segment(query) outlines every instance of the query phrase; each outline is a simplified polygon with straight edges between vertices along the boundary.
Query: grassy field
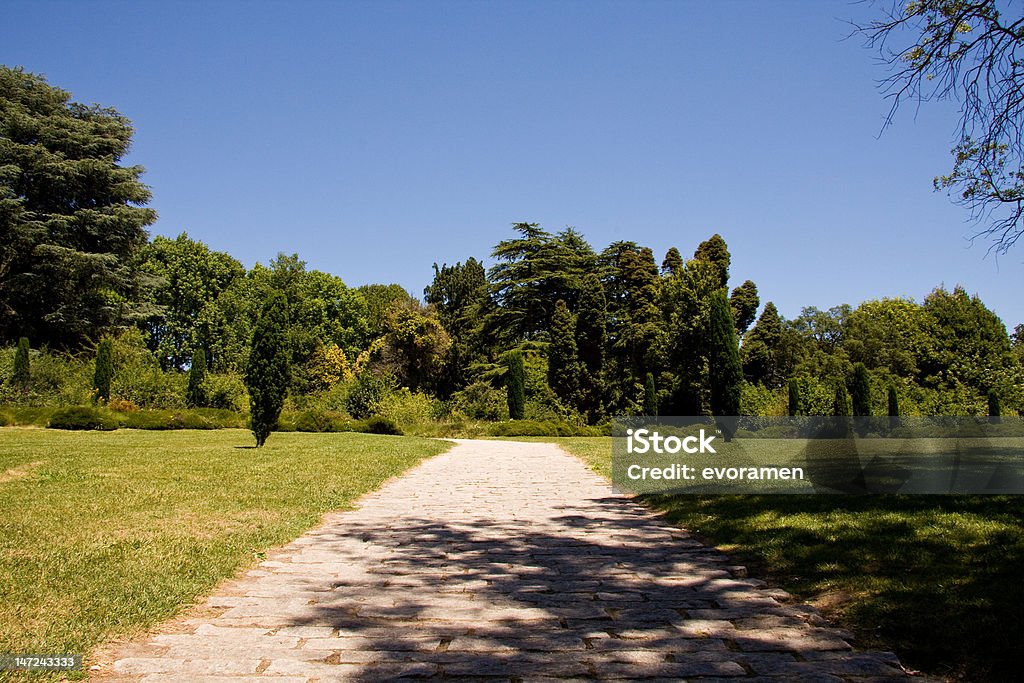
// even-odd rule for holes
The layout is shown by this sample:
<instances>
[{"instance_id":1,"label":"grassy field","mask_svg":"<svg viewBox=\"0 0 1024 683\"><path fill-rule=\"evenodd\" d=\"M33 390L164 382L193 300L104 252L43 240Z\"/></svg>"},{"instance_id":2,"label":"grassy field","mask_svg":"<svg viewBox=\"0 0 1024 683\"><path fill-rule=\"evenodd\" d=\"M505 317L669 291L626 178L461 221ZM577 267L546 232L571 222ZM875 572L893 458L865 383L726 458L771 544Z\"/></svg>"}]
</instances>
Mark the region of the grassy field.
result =
<instances>
[{"instance_id":1,"label":"grassy field","mask_svg":"<svg viewBox=\"0 0 1024 683\"><path fill-rule=\"evenodd\" d=\"M1024 498L1017 496L650 496L644 501L665 513L673 523L688 528L793 593L818 605L823 611L858 634L861 644L895 649L907 665L935 675L970 680L1012 680L1018 677L1018 655L1024 648ZM611 447L609 438L537 439L553 441L585 460L596 472L611 477Z\"/></svg>"},{"instance_id":2,"label":"grassy field","mask_svg":"<svg viewBox=\"0 0 1024 683\"><path fill-rule=\"evenodd\" d=\"M0 441L0 652L85 653L111 637L135 633L167 618L241 568L256 562L268 548L287 542L316 524L323 512L340 508L426 457L445 451L449 444L424 439L353 434L273 434L263 449L251 449L252 435L244 430L152 432L121 430L114 432L67 432L29 428L1 428Z\"/></svg>"}]
</instances>

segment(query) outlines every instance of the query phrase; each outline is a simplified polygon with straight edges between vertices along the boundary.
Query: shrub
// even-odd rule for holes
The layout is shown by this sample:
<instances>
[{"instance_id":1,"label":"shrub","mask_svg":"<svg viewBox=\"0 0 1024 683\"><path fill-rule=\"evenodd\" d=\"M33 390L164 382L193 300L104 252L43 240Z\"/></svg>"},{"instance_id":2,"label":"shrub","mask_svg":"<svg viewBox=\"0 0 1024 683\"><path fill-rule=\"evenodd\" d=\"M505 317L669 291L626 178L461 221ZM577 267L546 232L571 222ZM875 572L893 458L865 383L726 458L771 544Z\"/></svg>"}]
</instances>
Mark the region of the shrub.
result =
<instances>
[{"instance_id":1,"label":"shrub","mask_svg":"<svg viewBox=\"0 0 1024 683\"><path fill-rule=\"evenodd\" d=\"M186 404L190 407L201 407L206 405L206 398L204 388L207 371L207 366L205 350L201 348L197 348L193 350L191 365L188 374L188 378L186 390Z\"/></svg>"},{"instance_id":2,"label":"shrub","mask_svg":"<svg viewBox=\"0 0 1024 683\"><path fill-rule=\"evenodd\" d=\"M507 392L507 405L510 419L517 420L524 418L525 398L525 372L522 353L518 351L513 351L508 356L508 361L506 382Z\"/></svg>"},{"instance_id":3,"label":"shrub","mask_svg":"<svg viewBox=\"0 0 1024 683\"><path fill-rule=\"evenodd\" d=\"M336 432L347 431L349 427L348 422L343 415L317 410L306 410L295 416L293 423L296 431L303 432Z\"/></svg>"},{"instance_id":4,"label":"shrub","mask_svg":"<svg viewBox=\"0 0 1024 683\"><path fill-rule=\"evenodd\" d=\"M413 392L404 387L398 391L388 394L378 402L377 415L390 420L397 424L405 432L417 432L427 427L439 418L444 406L441 402L423 393Z\"/></svg>"},{"instance_id":5,"label":"shrub","mask_svg":"<svg viewBox=\"0 0 1024 683\"><path fill-rule=\"evenodd\" d=\"M132 401L119 398L113 398L108 402L107 407L112 410L124 413L130 413L139 411L140 407Z\"/></svg>"},{"instance_id":6,"label":"shrub","mask_svg":"<svg viewBox=\"0 0 1024 683\"><path fill-rule=\"evenodd\" d=\"M403 433L399 426L389 419L379 416L373 416L361 422L358 426L358 431L366 433L385 435L394 435L399 436Z\"/></svg>"},{"instance_id":7,"label":"shrub","mask_svg":"<svg viewBox=\"0 0 1024 683\"><path fill-rule=\"evenodd\" d=\"M12 416L5 412L0 411L0 427L7 426L14 424L14 420Z\"/></svg>"},{"instance_id":8,"label":"shrub","mask_svg":"<svg viewBox=\"0 0 1024 683\"><path fill-rule=\"evenodd\" d=\"M377 413L384 397L393 390L393 380L387 377L379 377L366 368L355 379L349 386L344 401L346 411L355 418L367 418Z\"/></svg>"},{"instance_id":9,"label":"shrub","mask_svg":"<svg viewBox=\"0 0 1024 683\"><path fill-rule=\"evenodd\" d=\"M478 381L471 384L461 391L452 395L451 404L452 410L472 419L495 421L508 418L508 411L507 402L503 393L486 382Z\"/></svg>"},{"instance_id":10,"label":"shrub","mask_svg":"<svg viewBox=\"0 0 1024 683\"><path fill-rule=\"evenodd\" d=\"M54 412L49 421L48 427L55 429L74 430L96 430L107 431L116 430L120 425L118 418L105 409L89 406L75 406L61 409Z\"/></svg>"},{"instance_id":11,"label":"shrub","mask_svg":"<svg viewBox=\"0 0 1024 683\"><path fill-rule=\"evenodd\" d=\"M207 407L224 410L243 411L247 408L247 396L245 386L240 376L233 374L207 374L202 386L202 390L205 397Z\"/></svg>"},{"instance_id":12,"label":"shrub","mask_svg":"<svg viewBox=\"0 0 1024 683\"><path fill-rule=\"evenodd\" d=\"M11 376L11 381L17 390L24 392L28 390L31 379L29 354L30 350L29 341L26 337L21 337L18 342L16 349Z\"/></svg>"},{"instance_id":13,"label":"shrub","mask_svg":"<svg viewBox=\"0 0 1024 683\"><path fill-rule=\"evenodd\" d=\"M93 381L93 387L97 401L107 402L110 398L111 384L114 374L113 347L110 338L103 338L97 348Z\"/></svg>"}]
</instances>

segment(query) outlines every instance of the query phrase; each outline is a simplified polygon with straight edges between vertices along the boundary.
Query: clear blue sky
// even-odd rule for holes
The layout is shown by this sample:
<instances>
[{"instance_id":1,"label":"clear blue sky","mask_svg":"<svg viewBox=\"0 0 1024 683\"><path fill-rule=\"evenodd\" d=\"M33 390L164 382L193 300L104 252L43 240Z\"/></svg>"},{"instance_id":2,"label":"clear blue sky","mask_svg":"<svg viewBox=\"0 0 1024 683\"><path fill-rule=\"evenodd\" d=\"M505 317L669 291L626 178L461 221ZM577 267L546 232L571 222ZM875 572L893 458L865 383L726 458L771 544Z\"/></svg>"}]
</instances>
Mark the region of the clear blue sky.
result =
<instances>
[{"instance_id":1,"label":"clear blue sky","mask_svg":"<svg viewBox=\"0 0 1024 683\"><path fill-rule=\"evenodd\" d=\"M515 221L539 222L551 231L574 225L598 249L617 239L631 239L654 248L659 260L670 245L687 254L715 231L725 236L733 255L733 285L750 277L787 318L809 305L823 307L885 296L922 297L937 285L961 285L982 298L1010 327L1024 320L1024 244L998 260L965 240L974 230L965 213L931 188L931 178L948 170L956 111L946 104L901 113L894 126L877 138L887 106L874 83L885 74L858 40L846 40L846 19L865 17L872 9L853 2L567 2L6 2L0 27L0 63L23 66L73 93L76 100L114 106L133 120L137 131L130 162L144 165L159 219L153 233L193 236L252 265L284 250L353 284L396 281L418 296L432 277L432 263L486 257Z\"/></svg>"}]
</instances>

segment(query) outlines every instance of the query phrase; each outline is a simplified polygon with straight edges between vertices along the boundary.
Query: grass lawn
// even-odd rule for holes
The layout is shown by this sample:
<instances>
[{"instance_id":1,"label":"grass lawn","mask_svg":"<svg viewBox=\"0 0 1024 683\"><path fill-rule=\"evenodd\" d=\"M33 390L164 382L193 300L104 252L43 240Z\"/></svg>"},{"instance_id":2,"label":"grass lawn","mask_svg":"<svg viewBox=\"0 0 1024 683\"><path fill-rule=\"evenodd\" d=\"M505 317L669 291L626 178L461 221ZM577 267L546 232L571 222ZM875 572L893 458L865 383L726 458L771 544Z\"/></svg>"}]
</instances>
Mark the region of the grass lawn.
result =
<instances>
[{"instance_id":1,"label":"grass lawn","mask_svg":"<svg viewBox=\"0 0 1024 683\"><path fill-rule=\"evenodd\" d=\"M644 501L665 513L674 524L690 529L800 597L807 599L859 635L860 644L895 649L906 665L936 675L973 680L1012 680L1019 676L1019 654L1024 651L1024 496L865 496L813 495L775 496L678 496L645 496ZM596 472L611 477L611 438L536 439L555 442L585 460Z\"/></svg>"},{"instance_id":2,"label":"grass lawn","mask_svg":"<svg viewBox=\"0 0 1024 683\"><path fill-rule=\"evenodd\" d=\"M424 439L347 433L329 434L276 433L262 449L249 448L253 436L244 430L72 432L31 428L0 428L0 653L86 653L110 637L134 634L167 618L241 568L255 563L265 550L291 540L317 524L322 513L345 506L421 460L449 449L449 444ZM42 674L24 674L38 681Z\"/></svg>"}]
</instances>

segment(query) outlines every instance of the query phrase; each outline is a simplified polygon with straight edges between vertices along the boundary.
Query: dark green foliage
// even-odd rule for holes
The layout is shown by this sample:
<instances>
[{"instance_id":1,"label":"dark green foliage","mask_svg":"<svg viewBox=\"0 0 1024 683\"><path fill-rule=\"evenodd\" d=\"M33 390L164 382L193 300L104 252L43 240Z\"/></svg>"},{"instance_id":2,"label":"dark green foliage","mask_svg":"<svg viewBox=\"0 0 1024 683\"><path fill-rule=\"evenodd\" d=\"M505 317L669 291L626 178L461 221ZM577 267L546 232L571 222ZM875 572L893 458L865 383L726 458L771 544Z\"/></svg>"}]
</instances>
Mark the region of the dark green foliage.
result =
<instances>
[{"instance_id":1,"label":"dark green foliage","mask_svg":"<svg viewBox=\"0 0 1024 683\"><path fill-rule=\"evenodd\" d=\"M188 382L186 390L186 404L190 407L202 407L206 405L207 401L204 388L204 383L206 378L207 366L205 351L201 348L197 348L193 350L192 361L188 376Z\"/></svg>"},{"instance_id":2,"label":"dark green foliage","mask_svg":"<svg viewBox=\"0 0 1024 683\"><path fill-rule=\"evenodd\" d=\"M359 419L368 418L376 412L379 406L380 402L393 387L393 383L389 378L376 375L369 369L364 369L355 379L346 396L344 404L346 411L353 417Z\"/></svg>"},{"instance_id":3,"label":"dark green foliage","mask_svg":"<svg viewBox=\"0 0 1024 683\"><path fill-rule=\"evenodd\" d=\"M31 381L30 358L29 354L30 348L28 337L20 337L16 348L11 377L11 381L14 387L23 393L28 390Z\"/></svg>"},{"instance_id":4,"label":"dark green foliage","mask_svg":"<svg viewBox=\"0 0 1024 683\"><path fill-rule=\"evenodd\" d=\"M836 381L834 389L833 409L832 414L836 417L847 417L851 415L850 398L845 386L841 381Z\"/></svg>"},{"instance_id":5,"label":"dark green foliage","mask_svg":"<svg viewBox=\"0 0 1024 683\"><path fill-rule=\"evenodd\" d=\"M592 425L602 418L602 396L603 392L602 379L605 357L607 317L607 306L603 287L598 277L591 273L584 277L579 297L576 321L576 343L582 370L580 378L581 410Z\"/></svg>"},{"instance_id":6,"label":"dark green foliage","mask_svg":"<svg viewBox=\"0 0 1024 683\"><path fill-rule=\"evenodd\" d=\"M424 291L425 301L436 309L440 321L452 340L437 387L439 395L446 398L453 393L466 387L469 382L468 366L483 359L485 350L483 342L481 321L488 294L486 273L482 263L471 257L465 264L457 263L453 266L434 264L435 275L432 283Z\"/></svg>"},{"instance_id":7,"label":"dark green foliage","mask_svg":"<svg viewBox=\"0 0 1024 683\"><path fill-rule=\"evenodd\" d=\"M780 387L785 380L786 369L780 362L782 344L784 336L782 321L773 302L767 302L754 328L750 330L744 339L743 350L743 367L746 378L753 383L759 383L771 388Z\"/></svg>"},{"instance_id":8,"label":"dark green foliage","mask_svg":"<svg viewBox=\"0 0 1024 683\"><path fill-rule=\"evenodd\" d=\"M548 350L548 384L565 407L576 409L580 406L580 397L579 380L582 369L576 344L576 331L575 320L564 301L559 300L556 304L551 323L551 339Z\"/></svg>"},{"instance_id":9,"label":"dark green foliage","mask_svg":"<svg viewBox=\"0 0 1024 683\"><path fill-rule=\"evenodd\" d=\"M730 297L730 303L736 324L737 333L741 335L746 332L750 325L754 321L760 301L756 284L750 280L746 280L743 284L733 290Z\"/></svg>"},{"instance_id":10,"label":"dark green foliage","mask_svg":"<svg viewBox=\"0 0 1024 683\"><path fill-rule=\"evenodd\" d=\"M740 400L743 377L735 328L730 305L724 289L718 290L712 295L710 303L709 356L709 377L711 408L712 414L716 416L740 416Z\"/></svg>"},{"instance_id":11,"label":"dark green foliage","mask_svg":"<svg viewBox=\"0 0 1024 683\"><path fill-rule=\"evenodd\" d=\"M92 430L107 431L116 430L120 426L118 418L113 414L105 409L88 406L76 406L60 409L54 412L50 419L48 426L53 429L72 430Z\"/></svg>"},{"instance_id":12,"label":"dark green foliage","mask_svg":"<svg viewBox=\"0 0 1024 683\"><path fill-rule=\"evenodd\" d=\"M644 387L644 399L643 414L649 416L657 416L658 412L657 395L655 382L653 373L649 372L646 375Z\"/></svg>"},{"instance_id":13,"label":"dark green foliage","mask_svg":"<svg viewBox=\"0 0 1024 683\"><path fill-rule=\"evenodd\" d=\"M393 420L379 416L373 416L363 421L358 427L358 431L372 434L401 436L403 432Z\"/></svg>"},{"instance_id":14,"label":"dark green foliage","mask_svg":"<svg viewBox=\"0 0 1024 683\"><path fill-rule=\"evenodd\" d=\"M150 200L149 190L139 181L143 168L119 165L131 144L132 125L123 115L109 108L72 102L69 93L49 85L43 77L0 65L0 264L0 340L12 340L23 334L31 337L39 346L76 347L115 324L129 322L150 311L138 305L139 278L130 261L146 241L145 227L156 219L155 212L142 206Z\"/></svg>"},{"instance_id":15,"label":"dark green foliage","mask_svg":"<svg viewBox=\"0 0 1024 683\"><path fill-rule=\"evenodd\" d=\"M507 399L510 420L523 420L525 409L525 371L522 353L516 350L509 353L507 357L507 372L506 377Z\"/></svg>"},{"instance_id":16,"label":"dark green foliage","mask_svg":"<svg viewBox=\"0 0 1024 683\"><path fill-rule=\"evenodd\" d=\"M268 297L255 327L248 361L245 372L245 382L250 398L250 425L258 447L263 446L270 433L276 429L279 416L286 396L289 380L289 360L287 343L288 319L288 304L284 294L274 292Z\"/></svg>"},{"instance_id":17,"label":"dark green foliage","mask_svg":"<svg viewBox=\"0 0 1024 683\"><path fill-rule=\"evenodd\" d=\"M726 242L718 233L699 245L694 254L695 259L712 263L715 267L718 277L720 287L726 287L728 283L731 258Z\"/></svg>"},{"instance_id":18,"label":"dark green foliage","mask_svg":"<svg viewBox=\"0 0 1024 683\"><path fill-rule=\"evenodd\" d=\"M892 430L900 425L900 410L898 394L895 386L890 385L887 391L887 410L889 418L889 426Z\"/></svg>"},{"instance_id":19,"label":"dark green foliage","mask_svg":"<svg viewBox=\"0 0 1024 683\"><path fill-rule=\"evenodd\" d=\"M93 381L93 386L96 400L105 402L110 400L111 385L114 375L113 345L110 338L105 338L100 341L97 348Z\"/></svg>"},{"instance_id":20,"label":"dark green foliage","mask_svg":"<svg viewBox=\"0 0 1024 683\"><path fill-rule=\"evenodd\" d=\"M1001 417L1001 409L999 396L994 389L990 389L987 394L988 414L991 417Z\"/></svg>"},{"instance_id":21,"label":"dark green foliage","mask_svg":"<svg viewBox=\"0 0 1024 683\"><path fill-rule=\"evenodd\" d=\"M801 406L799 384L798 380L794 378L789 380L788 385L788 414L791 418L801 414Z\"/></svg>"},{"instance_id":22,"label":"dark green foliage","mask_svg":"<svg viewBox=\"0 0 1024 683\"><path fill-rule=\"evenodd\" d=\"M852 410L854 416L859 417L871 416L871 394L870 377L866 367L863 363L858 363L854 365L854 374L851 388Z\"/></svg>"},{"instance_id":23,"label":"dark green foliage","mask_svg":"<svg viewBox=\"0 0 1024 683\"><path fill-rule=\"evenodd\" d=\"M683 260L679 251L676 247L671 247L667 252L662 264L661 269L662 275L669 277L675 276L681 272L684 266Z\"/></svg>"}]
</instances>

